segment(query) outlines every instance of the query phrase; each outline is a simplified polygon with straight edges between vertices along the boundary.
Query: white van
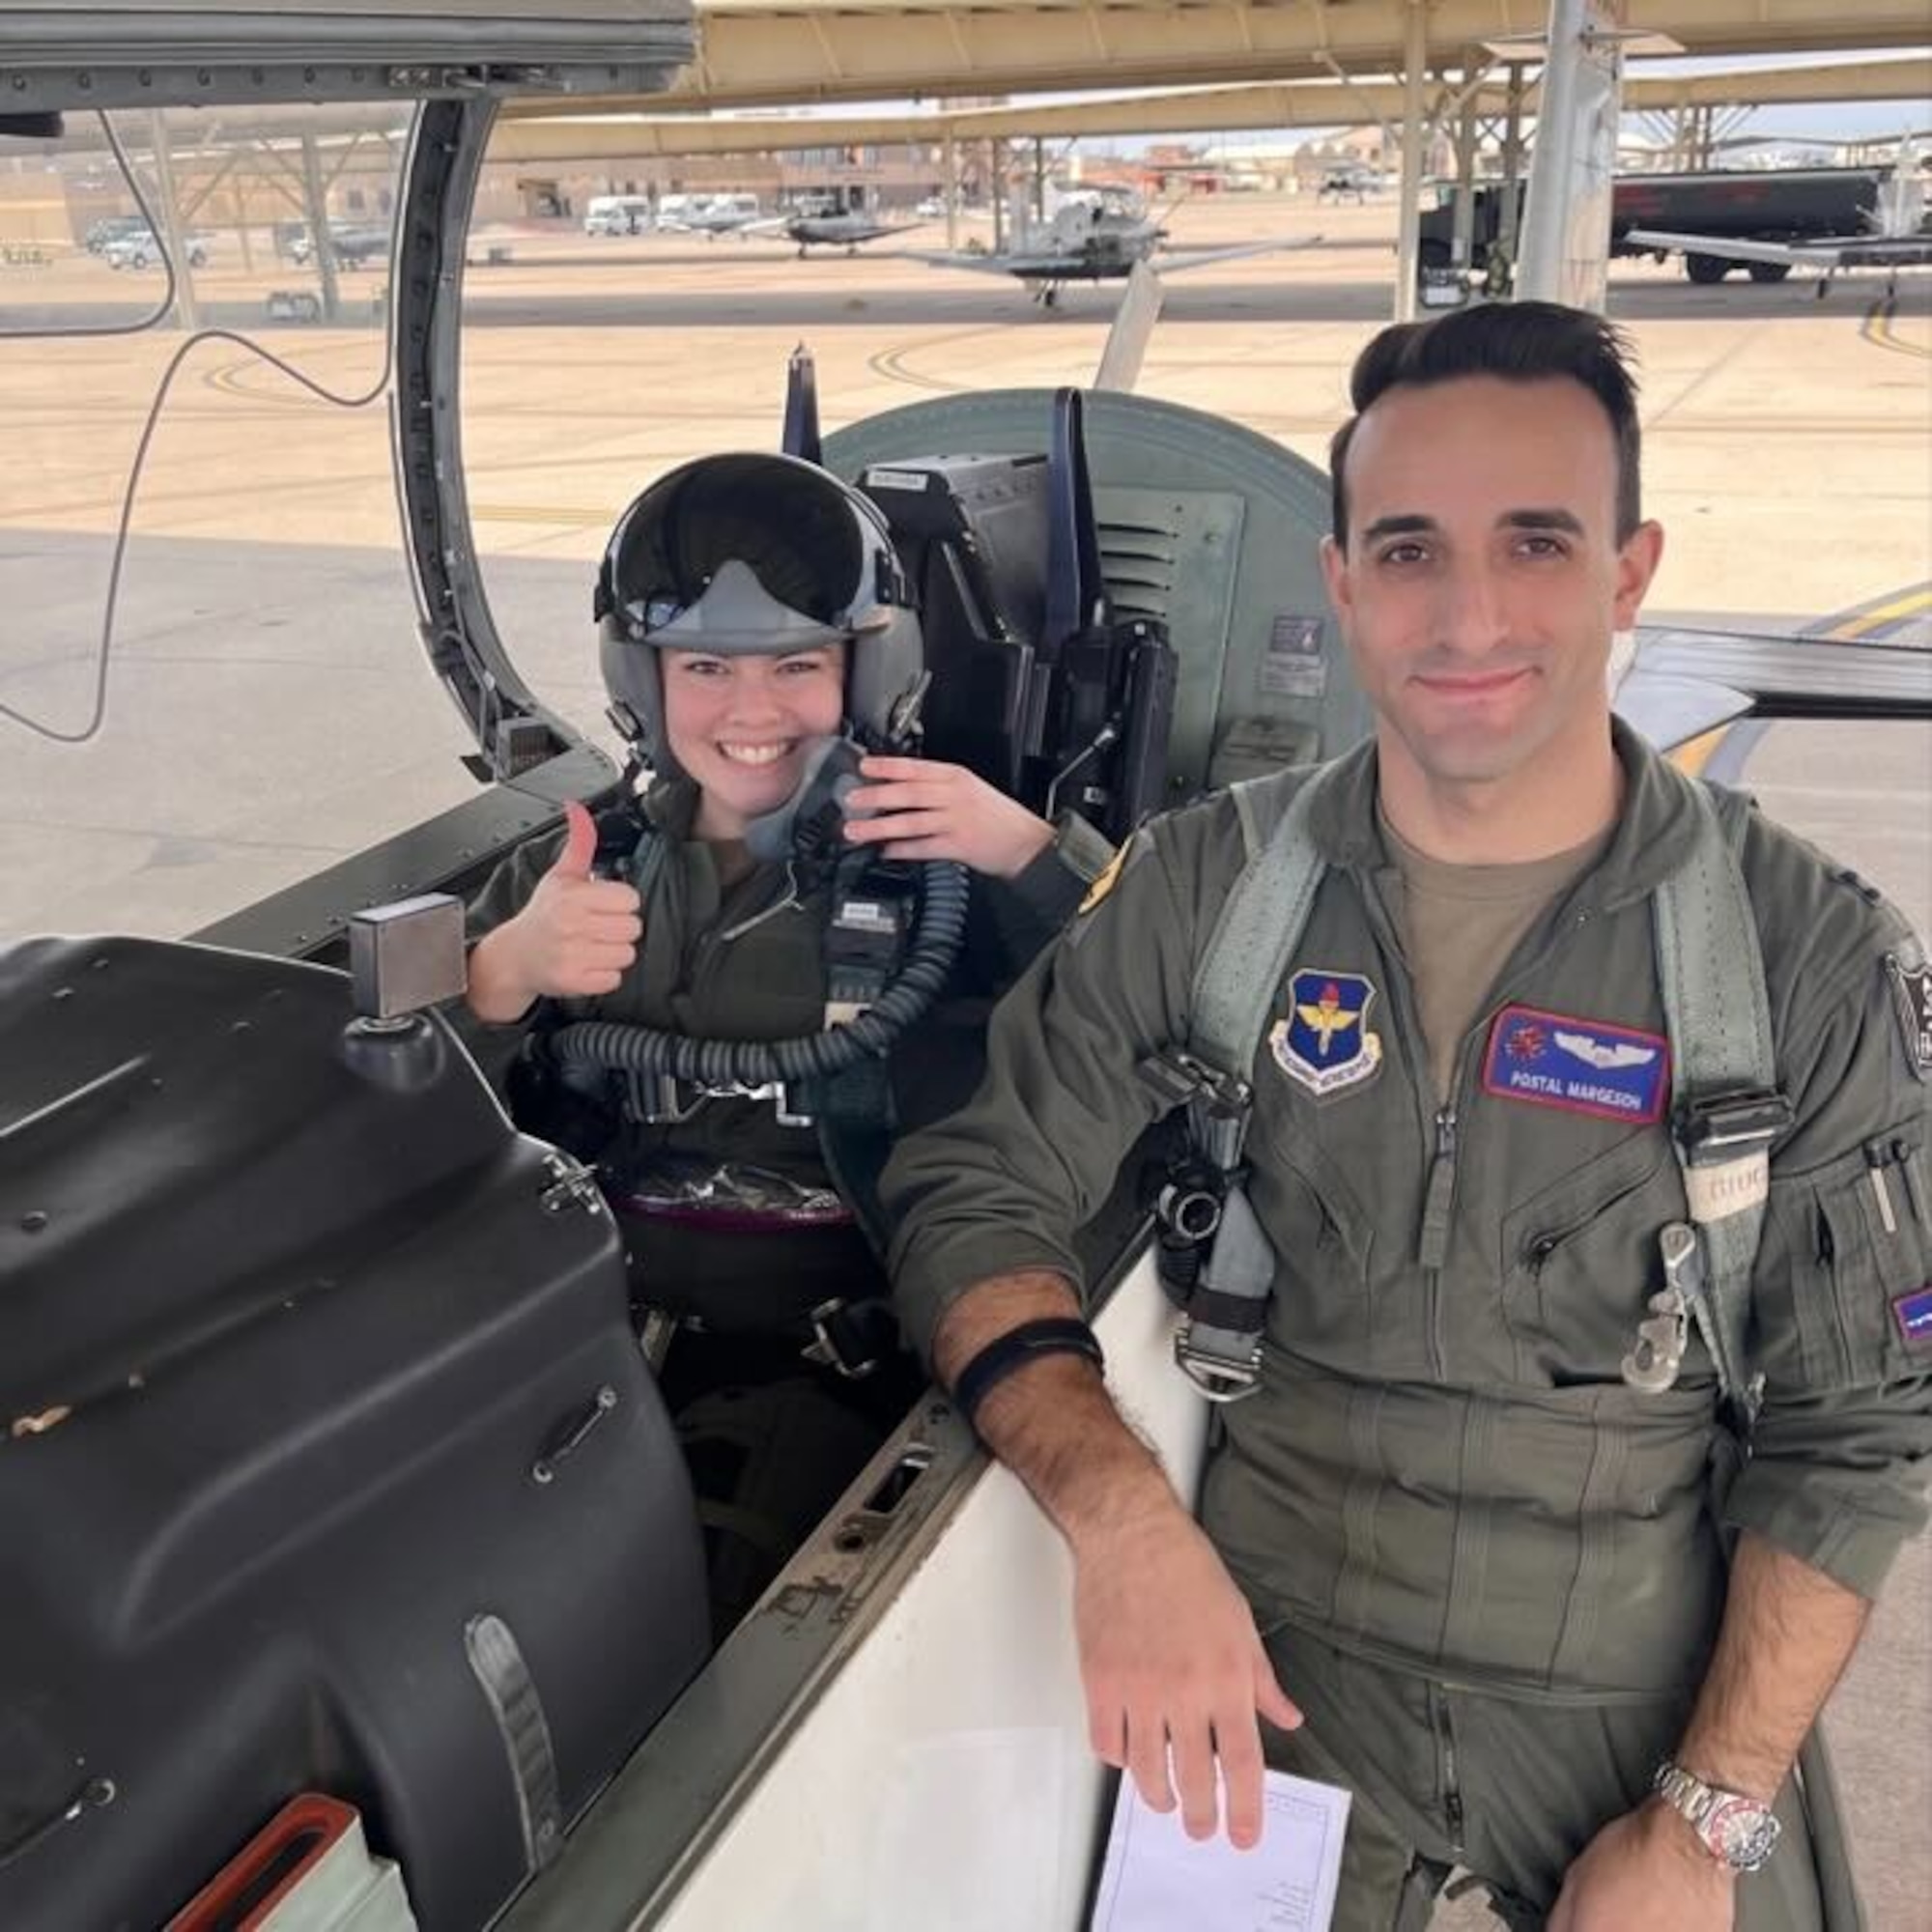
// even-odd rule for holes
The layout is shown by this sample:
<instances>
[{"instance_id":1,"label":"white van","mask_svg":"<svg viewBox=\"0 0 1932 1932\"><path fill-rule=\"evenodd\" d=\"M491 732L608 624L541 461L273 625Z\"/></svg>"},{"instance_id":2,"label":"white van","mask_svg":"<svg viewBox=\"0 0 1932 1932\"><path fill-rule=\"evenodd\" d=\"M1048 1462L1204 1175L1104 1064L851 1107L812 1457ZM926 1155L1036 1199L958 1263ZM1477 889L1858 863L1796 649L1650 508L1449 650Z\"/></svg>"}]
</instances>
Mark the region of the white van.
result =
<instances>
[{"instance_id":1,"label":"white van","mask_svg":"<svg viewBox=\"0 0 1932 1932\"><path fill-rule=\"evenodd\" d=\"M647 195L596 195L589 199L583 218L583 231L586 236L627 236L646 232L652 226L652 209Z\"/></svg>"}]
</instances>

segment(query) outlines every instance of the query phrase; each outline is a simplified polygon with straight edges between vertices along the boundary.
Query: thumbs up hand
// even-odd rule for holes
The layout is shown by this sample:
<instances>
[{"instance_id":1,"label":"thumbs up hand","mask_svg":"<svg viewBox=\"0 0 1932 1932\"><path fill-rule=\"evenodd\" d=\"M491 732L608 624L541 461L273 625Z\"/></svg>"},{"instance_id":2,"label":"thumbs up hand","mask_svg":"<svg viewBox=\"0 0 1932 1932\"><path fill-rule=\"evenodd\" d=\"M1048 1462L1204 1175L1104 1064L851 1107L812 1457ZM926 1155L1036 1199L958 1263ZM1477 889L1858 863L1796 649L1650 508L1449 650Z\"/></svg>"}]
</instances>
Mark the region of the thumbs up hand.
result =
<instances>
[{"instance_id":1,"label":"thumbs up hand","mask_svg":"<svg viewBox=\"0 0 1932 1932\"><path fill-rule=\"evenodd\" d=\"M563 847L521 912L489 934L471 951L468 1003L481 1020L502 1024L519 1018L538 997L589 997L613 992L635 960L642 929L639 895L630 884L592 876L597 836L594 822L581 803L565 804L567 830Z\"/></svg>"}]
</instances>

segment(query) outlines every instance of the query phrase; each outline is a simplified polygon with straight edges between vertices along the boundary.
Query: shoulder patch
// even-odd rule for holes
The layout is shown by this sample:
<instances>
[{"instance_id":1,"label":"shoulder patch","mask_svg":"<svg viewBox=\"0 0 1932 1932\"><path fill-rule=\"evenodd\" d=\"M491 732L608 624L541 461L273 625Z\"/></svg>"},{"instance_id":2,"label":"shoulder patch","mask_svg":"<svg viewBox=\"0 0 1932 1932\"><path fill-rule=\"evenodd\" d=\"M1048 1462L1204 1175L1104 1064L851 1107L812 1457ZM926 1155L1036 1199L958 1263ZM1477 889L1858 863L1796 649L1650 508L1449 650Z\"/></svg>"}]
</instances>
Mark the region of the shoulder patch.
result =
<instances>
[{"instance_id":1,"label":"shoulder patch","mask_svg":"<svg viewBox=\"0 0 1932 1932\"><path fill-rule=\"evenodd\" d=\"M1084 916L1092 912L1111 894L1118 882L1125 863L1132 841L1128 840L1122 843L1101 872L1093 880L1079 905L1076 916Z\"/></svg>"},{"instance_id":2,"label":"shoulder patch","mask_svg":"<svg viewBox=\"0 0 1932 1932\"><path fill-rule=\"evenodd\" d=\"M1895 1297L1892 1302L1893 1316L1901 1336L1908 1346L1918 1347L1932 1342L1932 1284L1912 1293Z\"/></svg>"},{"instance_id":3,"label":"shoulder patch","mask_svg":"<svg viewBox=\"0 0 1932 1932\"><path fill-rule=\"evenodd\" d=\"M1932 966L1921 960L1913 965L1895 952L1887 954L1884 963L1901 1028L1907 1063L1919 1081L1932 1080Z\"/></svg>"}]
</instances>

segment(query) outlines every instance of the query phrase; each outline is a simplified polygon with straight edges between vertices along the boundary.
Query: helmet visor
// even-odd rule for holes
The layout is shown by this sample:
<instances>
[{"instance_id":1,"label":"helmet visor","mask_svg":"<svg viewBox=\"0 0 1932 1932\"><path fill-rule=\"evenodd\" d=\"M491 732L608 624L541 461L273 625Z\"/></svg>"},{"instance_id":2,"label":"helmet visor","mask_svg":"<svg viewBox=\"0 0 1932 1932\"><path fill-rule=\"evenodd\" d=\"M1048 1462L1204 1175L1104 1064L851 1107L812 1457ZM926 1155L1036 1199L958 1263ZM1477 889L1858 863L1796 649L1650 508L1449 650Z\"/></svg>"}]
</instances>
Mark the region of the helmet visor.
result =
<instances>
[{"instance_id":1,"label":"helmet visor","mask_svg":"<svg viewBox=\"0 0 1932 1932\"><path fill-rule=\"evenodd\" d=\"M867 526L837 480L804 462L760 454L711 458L670 473L636 501L612 537L600 588L601 614L614 613L632 639L711 651L793 651L839 640L856 626L879 622L877 562ZM762 594L758 620L741 628L730 621L731 589L749 570ZM726 608L705 622L700 607L729 564L720 603Z\"/></svg>"}]
</instances>

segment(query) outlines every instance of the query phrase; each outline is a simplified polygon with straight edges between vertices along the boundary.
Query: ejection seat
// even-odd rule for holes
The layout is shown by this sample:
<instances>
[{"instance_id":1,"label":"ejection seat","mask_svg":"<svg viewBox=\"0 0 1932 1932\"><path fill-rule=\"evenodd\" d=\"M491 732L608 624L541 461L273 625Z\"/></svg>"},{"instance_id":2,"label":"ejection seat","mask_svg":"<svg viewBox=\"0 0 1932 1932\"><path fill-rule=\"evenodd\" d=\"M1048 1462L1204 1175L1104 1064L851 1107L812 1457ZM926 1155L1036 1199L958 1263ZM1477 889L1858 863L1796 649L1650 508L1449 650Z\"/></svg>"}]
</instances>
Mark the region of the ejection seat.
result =
<instances>
[{"instance_id":1,"label":"ejection seat","mask_svg":"<svg viewBox=\"0 0 1932 1932\"><path fill-rule=\"evenodd\" d=\"M1164 628L1178 669L1158 796L1145 806L1176 804L1241 778L1331 754L1366 735L1371 715L1342 655L1320 569L1319 545L1330 520L1329 482L1316 467L1257 434L1183 406L1099 390L1085 394L1082 432L1101 584L1115 624L1145 620ZM1017 651L1038 638L1054 595L1038 515L1023 502L1029 478L976 460L992 455L1043 460L1055 440L1056 390L1006 390L919 403L867 419L824 439L824 464L875 497L901 534L923 538L946 522L931 504L942 475L964 527L944 569L918 557L932 693L927 711L927 752L965 762L1026 797L1027 784L1012 747L1051 734L1051 678L1000 690L988 679L988 650ZM1085 771L1072 773L1059 803L1074 803ZM1081 749L1063 738L1061 765Z\"/></svg>"}]
</instances>

